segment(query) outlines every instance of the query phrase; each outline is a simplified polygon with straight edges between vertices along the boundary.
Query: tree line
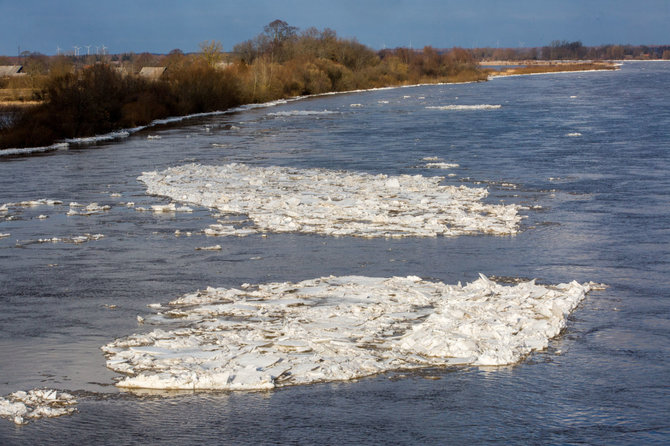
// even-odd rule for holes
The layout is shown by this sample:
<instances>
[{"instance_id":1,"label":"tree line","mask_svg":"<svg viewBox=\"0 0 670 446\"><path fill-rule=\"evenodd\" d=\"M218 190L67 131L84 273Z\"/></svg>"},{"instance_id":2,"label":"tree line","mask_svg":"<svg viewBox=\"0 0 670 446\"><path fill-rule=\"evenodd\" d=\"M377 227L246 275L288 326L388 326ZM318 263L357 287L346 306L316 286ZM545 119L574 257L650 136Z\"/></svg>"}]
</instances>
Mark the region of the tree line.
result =
<instances>
[{"instance_id":1,"label":"tree line","mask_svg":"<svg viewBox=\"0 0 670 446\"><path fill-rule=\"evenodd\" d=\"M562 41L556 40L546 46L527 48L478 48L471 50L473 55L479 60L501 60L510 61L533 60L617 60L630 59L634 60L663 59L670 60L670 45L649 46L645 45L616 45L584 46L581 41Z\"/></svg>"}]
</instances>

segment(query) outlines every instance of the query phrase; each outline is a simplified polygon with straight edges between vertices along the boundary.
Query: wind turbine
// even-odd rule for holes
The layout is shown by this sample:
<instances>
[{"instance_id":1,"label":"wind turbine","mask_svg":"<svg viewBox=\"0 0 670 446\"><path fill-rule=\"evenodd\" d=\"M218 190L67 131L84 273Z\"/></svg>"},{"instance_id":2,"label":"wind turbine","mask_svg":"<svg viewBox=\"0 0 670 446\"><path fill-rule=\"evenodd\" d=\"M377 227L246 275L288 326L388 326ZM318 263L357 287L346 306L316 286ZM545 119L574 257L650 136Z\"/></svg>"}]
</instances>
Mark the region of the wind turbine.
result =
<instances>
[{"instance_id":1,"label":"wind turbine","mask_svg":"<svg viewBox=\"0 0 670 446\"><path fill-rule=\"evenodd\" d=\"M57 47L57 55L60 55L61 48L58 46Z\"/></svg>"},{"instance_id":2,"label":"wind turbine","mask_svg":"<svg viewBox=\"0 0 670 446\"><path fill-rule=\"evenodd\" d=\"M105 46L103 43L102 48L101 46L103 57L105 54L105 50L108 48L106 47Z\"/></svg>"},{"instance_id":3,"label":"wind turbine","mask_svg":"<svg viewBox=\"0 0 670 446\"><path fill-rule=\"evenodd\" d=\"M82 48L75 45L73 48L74 48L74 55L77 56L79 55L79 49L80 49Z\"/></svg>"},{"instance_id":4,"label":"wind turbine","mask_svg":"<svg viewBox=\"0 0 670 446\"><path fill-rule=\"evenodd\" d=\"M85 45L85 46L87 49L87 56L90 55L90 51L91 45Z\"/></svg>"}]
</instances>

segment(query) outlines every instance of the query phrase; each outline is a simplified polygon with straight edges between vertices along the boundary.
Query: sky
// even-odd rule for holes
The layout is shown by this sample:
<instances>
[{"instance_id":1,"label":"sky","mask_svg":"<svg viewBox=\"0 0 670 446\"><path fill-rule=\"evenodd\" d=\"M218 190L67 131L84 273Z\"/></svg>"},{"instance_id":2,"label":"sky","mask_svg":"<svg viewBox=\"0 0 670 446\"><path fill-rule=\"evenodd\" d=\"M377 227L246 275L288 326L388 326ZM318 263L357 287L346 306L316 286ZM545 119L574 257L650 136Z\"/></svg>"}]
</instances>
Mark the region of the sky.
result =
<instances>
[{"instance_id":1,"label":"sky","mask_svg":"<svg viewBox=\"0 0 670 446\"><path fill-rule=\"evenodd\" d=\"M340 37L353 38L375 49L402 47L421 48L427 44L437 48L464 47L528 47L545 46L556 40L581 41L584 45L619 44L647 45L670 44L670 0L180 0L0 0L0 55L14 56L20 51L38 52L50 55L80 47L79 54L93 53L104 45L107 53L142 52L165 53L178 48L185 52L197 51L201 42L212 40L220 41L226 51L232 50L234 45L254 37L263 31L264 26L278 18L302 30L312 27L334 29Z\"/></svg>"}]
</instances>

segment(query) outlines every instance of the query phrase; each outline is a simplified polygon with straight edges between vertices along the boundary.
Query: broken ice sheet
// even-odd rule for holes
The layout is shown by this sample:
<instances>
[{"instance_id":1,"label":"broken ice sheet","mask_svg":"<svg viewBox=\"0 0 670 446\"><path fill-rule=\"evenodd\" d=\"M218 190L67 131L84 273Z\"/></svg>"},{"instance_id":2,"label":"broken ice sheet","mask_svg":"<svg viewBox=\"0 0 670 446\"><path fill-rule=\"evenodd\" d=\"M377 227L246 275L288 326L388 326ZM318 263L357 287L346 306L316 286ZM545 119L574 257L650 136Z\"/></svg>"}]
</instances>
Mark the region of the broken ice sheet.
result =
<instances>
[{"instance_id":1,"label":"broken ice sheet","mask_svg":"<svg viewBox=\"0 0 670 446\"><path fill-rule=\"evenodd\" d=\"M78 236L66 237L60 237L42 238L35 240L17 241L17 246L24 246L39 243L61 243L80 244L85 243L91 241L96 241L106 237L102 234L92 234L86 233Z\"/></svg>"},{"instance_id":2,"label":"broken ice sheet","mask_svg":"<svg viewBox=\"0 0 670 446\"><path fill-rule=\"evenodd\" d=\"M47 417L55 417L73 414L76 410L76 404L77 402L73 396L67 393L49 389L34 389L27 392L23 391L18 391L4 397L0 397L0 417L4 417L11 420L16 424L27 424L30 419L37 419Z\"/></svg>"},{"instance_id":3,"label":"broken ice sheet","mask_svg":"<svg viewBox=\"0 0 670 446\"><path fill-rule=\"evenodd\" d=\"M107 205L98 205L98 203L93 203L86 205L81 204L74 202L69 203L70 208L66 215L70 216L84 216L97 215L102 213L111 209L111 206Z\"/></svg>"},{"instance_id":4,"label":"broken ice sheet","mask_svg":"<svg viewBox=\"0 0 670 446\"><path fill-rule=\"evenodd\" d=\"M393 370L461 364L496 366L515 363L533 351L546 348L549 340L557 335L565 325L567 316L592 288L591 284L569 283L543 287L532 281L507 286L496 283L483 276L466 286L425 281L416 276L384 278L356 276L326 277L294 283L243 284L240 288L211 288L182 296L165 306L153 306L159 313L146 319L156 328L152 331L118 339L102 347L110 369L127 375L116 384L124 388L253 390L326 381L349 380Z\"/></svg>"},{"instance_id":5,"label":"broken ice sheet","mask_svg":"<svg viewBox=\"0 0 670 446\"><path fill-rule=\"evenodd\" d=\"M481 201L488 195L487 189L439 185L444 178L405 175L393 176L318 169L301 169L281 167L254 167L236 163L220 166L205 166L193 164L170 168L160 172L146 172L138 179L146 184L148 194L170 197L174 200L216 209L223 213L248 215L255 228L214 225L209 230L209 235L246 235L250 232L299 232L338 236L381 237L417 237L452 236L483 233L498 235L516 234L521 217L518 213L520 206L486 204Z\"/></svg>"}]
</instances>

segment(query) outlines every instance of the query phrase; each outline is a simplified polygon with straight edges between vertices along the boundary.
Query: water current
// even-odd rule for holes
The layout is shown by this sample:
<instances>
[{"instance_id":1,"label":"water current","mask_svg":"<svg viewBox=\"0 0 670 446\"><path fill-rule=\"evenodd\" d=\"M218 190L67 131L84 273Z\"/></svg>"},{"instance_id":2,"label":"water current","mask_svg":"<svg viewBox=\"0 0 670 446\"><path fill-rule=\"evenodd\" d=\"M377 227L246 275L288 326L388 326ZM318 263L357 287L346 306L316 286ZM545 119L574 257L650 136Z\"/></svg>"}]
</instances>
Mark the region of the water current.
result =
<instances>
[{"instance_id":1,"label":"water current","mask_svg":"<svg viewBox=\"0 0 670 446\"><path fill-rule=\"evenodd\" d=\"M47 198L57 203L8 207L0 218L0 317L0 395L36 388L58 389L76 396L78 412L70 416L38 420L21 426L0 418L0 444L389 444L516 443L660 444L670 442L670 108L670 63L666 62L625 63L620 71L498 78L485 83L421 86L315 97L229 113L199 117L139 131L126 138L80 145L32 156L0 156L0 205ZM148 304L165 303L208 286L233 288L245 283L294 282L332 275L411 276L452 284L476 281L479 272L502 282L536 278L540 284L598 281L609 288L590 292L568 319L567 327L542 350L506 367L455 366L393 371L350 381L324 382L265 391L123 391L113 384L122 376L107 368L101 347L119 338L152 330L151 324L137 322L156 313ZM467 234L450 237L341 237L293 232L210 237L202 231L218 221L214 211L191 203L192 212L139 212L136 208L170 204L169 198L148 195L139 175L191 163L210 165L241 163L256 167L316 168L368 174L444 176L443 185L488 188L487 204L522 205L519 232L514 235ZM70 202L103 207L90 215L66 215L85 211ZM220 250L196 249L219 244Z\"/></svg>"}]
</instances>

